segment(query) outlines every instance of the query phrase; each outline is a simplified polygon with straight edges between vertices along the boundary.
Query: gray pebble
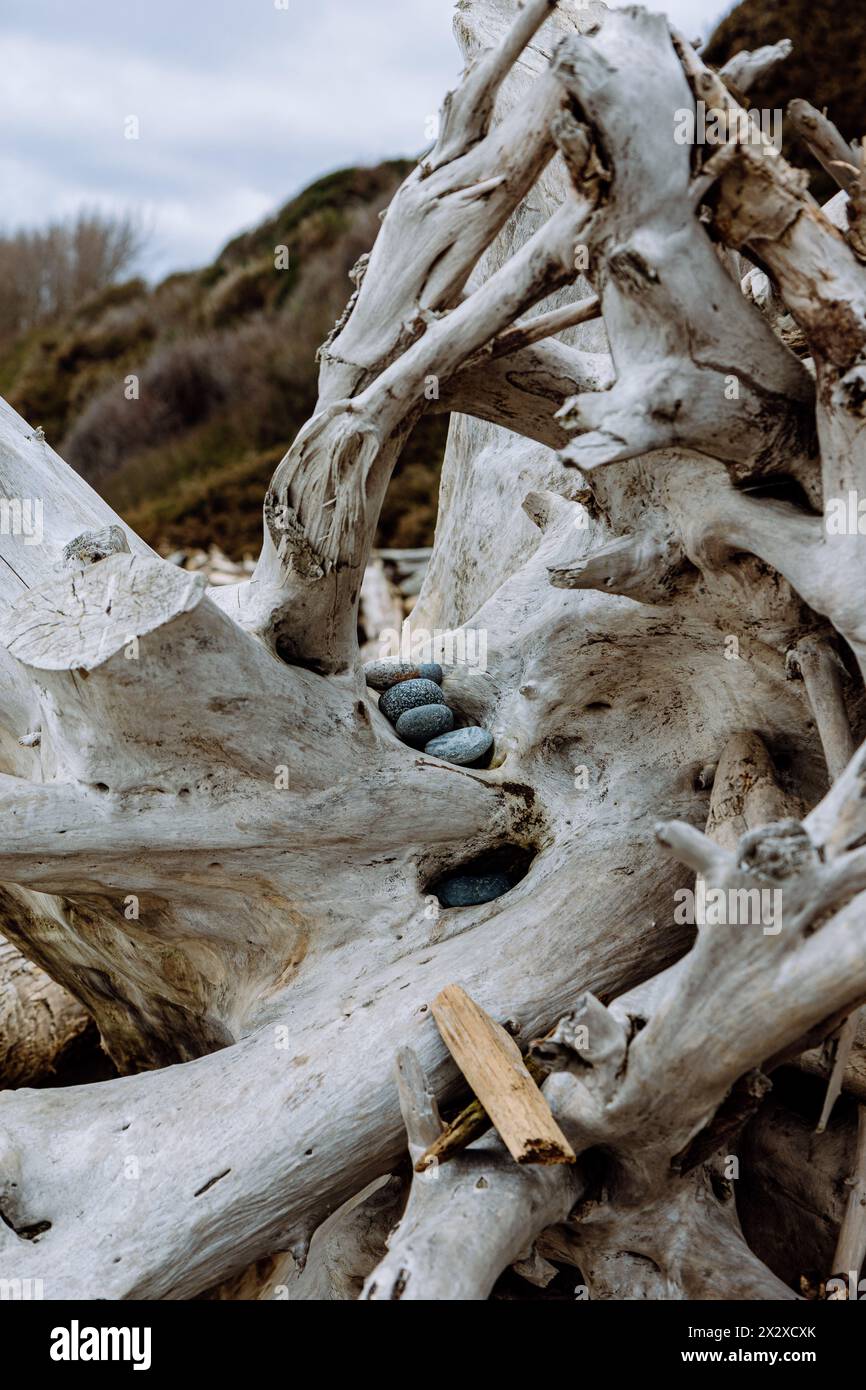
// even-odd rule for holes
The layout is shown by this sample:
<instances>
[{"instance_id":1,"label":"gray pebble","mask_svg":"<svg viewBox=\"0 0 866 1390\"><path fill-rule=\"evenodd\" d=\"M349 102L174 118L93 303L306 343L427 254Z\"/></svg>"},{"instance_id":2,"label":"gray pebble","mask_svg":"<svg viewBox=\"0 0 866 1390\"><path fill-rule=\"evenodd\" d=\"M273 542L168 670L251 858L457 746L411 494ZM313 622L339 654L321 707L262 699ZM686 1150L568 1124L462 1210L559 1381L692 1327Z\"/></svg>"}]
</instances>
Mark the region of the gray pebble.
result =
<instances>
[{"instance_id":1,"label":"gray pebble","mask_svg":"<svg viewBox=\"0 0 866 1390\"><path fill-rule=\"evenodd\" d=\"M451 731L454 724L454 715L450 708L442 704L434 704L415 707L402 713L396 722L396 732L403 741L412 746L421 748L435 737Z\"/></svg>"},{"instance_id":2,"label":"gray pebble","mask_svg":"<svg viewBox=\"0 0 866 1390\"><path fill-rule=\"evenodd\" d=\"M488 731L477 726L462 727L434 739L425 745L426 753L460 765L468 765L477 761L487 753L493 744L493 737Z\"/></svg>"},{"instance_id":3,"label":"gray pebble","mask_svg":"<svg viewBox=\"0 0 866 1390\"><path fill-rule=\"evenodd\" d=\"M364 667L365 682L368 686L378 691L384 691L403 681L420 678L430 680L441 685L443 678L442 667L437 663L420 663L402 662L394 660L379 659L367 662Z\"/></svg>"},{"instance_id":4,"label":"gray pebble","mask_svg":"<svg viewBox=\"0 0 866 1390\"><path fill-rule=\"evenodd\" d=\"M445 704L445 698L439 685L428 679L406 679L382 692L379 702L379 709L394 724L402 713L416 707L437 704Z\"/></svg>"},{"instance_id":5,"label":"gray pebble","mask_svg":"<svg viewBox=\"0 0 866 1390\"><path fill-rule=\"evenodd\" d=\"M507 877L499 872L486 874L456 874L440 882L436 890L436 895L443 906L450 907L470 906L489 902L508 892L511 886Z\"/></svg>"}]
</instances>

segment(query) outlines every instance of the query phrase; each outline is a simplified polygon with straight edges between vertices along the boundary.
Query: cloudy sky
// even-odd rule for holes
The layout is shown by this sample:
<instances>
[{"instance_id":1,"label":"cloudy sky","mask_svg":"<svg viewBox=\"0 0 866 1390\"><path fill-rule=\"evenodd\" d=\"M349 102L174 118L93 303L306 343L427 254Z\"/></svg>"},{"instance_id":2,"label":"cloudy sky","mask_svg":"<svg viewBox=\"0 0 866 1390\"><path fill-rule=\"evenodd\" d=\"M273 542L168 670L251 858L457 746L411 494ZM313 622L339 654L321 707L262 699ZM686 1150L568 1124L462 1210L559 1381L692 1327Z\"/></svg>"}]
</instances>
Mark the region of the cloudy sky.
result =
<instances>
[{"instance_id":1,"label":"cloudy sky","mask_svg":"<svg viewBox=\"0 0 866 1390\"><path fill-rule=\"evenodd\" d=\"M0 94L0 119L5 137L0 157L3 229L36 225L84 206L136 211L150 232L143 272L153 276L206 263L230 236L254 223L318 175L344 165L416 153L425 145L425 124L460 71L451 31L452 0L1 0L0 25L3 82ZM658 0L661 8L690 36L706 36L730 4L722 0ZM138 119L139 139L125 138L130 115Z\"/></svg>"}]
</instances>

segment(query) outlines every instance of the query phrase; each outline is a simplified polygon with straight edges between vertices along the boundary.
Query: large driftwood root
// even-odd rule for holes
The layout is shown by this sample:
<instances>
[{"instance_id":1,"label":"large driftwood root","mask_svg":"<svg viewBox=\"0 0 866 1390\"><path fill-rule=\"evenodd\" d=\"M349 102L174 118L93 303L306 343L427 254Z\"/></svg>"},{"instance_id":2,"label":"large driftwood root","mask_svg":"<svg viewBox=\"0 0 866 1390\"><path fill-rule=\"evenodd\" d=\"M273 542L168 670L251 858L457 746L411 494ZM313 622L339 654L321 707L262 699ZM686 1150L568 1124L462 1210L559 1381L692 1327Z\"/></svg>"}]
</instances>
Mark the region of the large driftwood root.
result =
<instances>
[{"instance_id":1,"label":"large driftwood root","mask_svg":"<svg viewBox=\"0 0 866 1390\"><path fill-rule=\"evenodd\" d=\"M575 1262L594 1297L790 1297L794 1294L745 1242L724 1168L780 1065L801 1057L830 1071L828 1102L859 1073L856 1010L865 998L862 726L863 610L861 533L830 535L820 510L862 484L866 273L858 240L859 173L835 210L819 210L775 149L734 137L701 162L671 135L678 110L740 113L739 95L784 44L713 73L660 16L552 0L470 0L457 15L468 70L446 104L437 143L396 194L346 312L322 352L318 406L277 469L263 504L263 553L249 581L213 588L157 559L14 411L0 407L0 479L4 498L44 498L44 543L0 532L0 869L3 936L91 1012L123 1079L83 1088L0 1093L0 1246L4 1275L43 1278L47 1297L192 1297L214 1288L308 1296L441 1297L485 1298L507 1264L545 1278L543 1258ZM410 626L453 642L443 691L461 721L496 731L490 766L461 768L402 745L363 685L357 615L382 500L404 440L425 409L454 409L434 552ZM435 1106L467 1099L431 1016L432 999L455 982L554 1068L543 1093L578 1162L539 1169L515 1164L492 1132L414 1180L385 1258L379 1241L396 1210L366 1191L436 1133ZM528 872L505 895L477 907L446 910L432 889L443 874L503 848L520 854ZM674 890L739 903L781 893L783 921L682 920ZM401 1110L390 1067L405 1047L418 1061ZM838 1246L853 1260L864 1239L850 1202ZM471 1250L442 1215L450 1205L474 1224Z\"/></svg>"}]
</instances>

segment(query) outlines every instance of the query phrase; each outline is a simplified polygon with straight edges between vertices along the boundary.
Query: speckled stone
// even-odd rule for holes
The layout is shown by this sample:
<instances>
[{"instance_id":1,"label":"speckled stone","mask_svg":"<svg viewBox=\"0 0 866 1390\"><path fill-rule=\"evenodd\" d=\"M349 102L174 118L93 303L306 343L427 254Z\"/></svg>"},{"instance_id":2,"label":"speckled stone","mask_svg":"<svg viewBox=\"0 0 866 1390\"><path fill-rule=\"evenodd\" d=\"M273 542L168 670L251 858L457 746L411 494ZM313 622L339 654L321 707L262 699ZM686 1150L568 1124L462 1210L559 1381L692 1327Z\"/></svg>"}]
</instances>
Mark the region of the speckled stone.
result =
<instances>
[{"instance_id":1,"label":"speckled stone","mask_svg":"<svg viewBox=\"0 0 866 1390\"><path fill-rule=\"evenodd\" d=\"M467 726L433 739L425 745L425 752L429 754L460 765L468 765L481 759L490 749L493 743L493 737L488 731L477 726Z\"/></svg>"},{"instance_id":2,"label":"speckled stone","mask_svg":"<svg viewBox=\"0 0 866 1390\"><path fill-rule=\"evenodd\" d=\"M443 678L442 667L437 663L420 663L402 662L394 660L379 659L367 662L364 667L365 682L368 686L378 691L384 691L399 683L412 679L427 679L441 685Z\"/></svg>"},{"instance_id":3,"label":"speckled stone","mask_svg":"<svg viewBox=\"0 0 866 1390\"><path fill-rule=\"evenodd\" d=\"M409 679L400 682L383 692L379 701L379 709L394 724L405 711L421 706L437 704L445 704L445 698L439 685L429 679Z\"/></svg>"},{"instance_id":4,"label":"speckled stone","mask_svg":"<svg viewBox=\"0 0 866 1390\"><path fill-rule=\"evenodd\" d=\"M486 874L456 874L441 881L436 890L440 903L446 907L456 907L482 904L493 900L508 892L511 886L507 877L499 872Z\"/></svg>"},{"instance_id":5,"label":"speckled stone","mask_svg":"<svg viewBox=\"0 0 866 1390\"><path fill-rule=\"evenodd\" d=\"M435 737L451 731L454 725L454 715L450 708L440 703L415 707L406 711L398 718L396 725L396 733L406 743L417 748L422 748Z\"/></svg>"}]
</instances>

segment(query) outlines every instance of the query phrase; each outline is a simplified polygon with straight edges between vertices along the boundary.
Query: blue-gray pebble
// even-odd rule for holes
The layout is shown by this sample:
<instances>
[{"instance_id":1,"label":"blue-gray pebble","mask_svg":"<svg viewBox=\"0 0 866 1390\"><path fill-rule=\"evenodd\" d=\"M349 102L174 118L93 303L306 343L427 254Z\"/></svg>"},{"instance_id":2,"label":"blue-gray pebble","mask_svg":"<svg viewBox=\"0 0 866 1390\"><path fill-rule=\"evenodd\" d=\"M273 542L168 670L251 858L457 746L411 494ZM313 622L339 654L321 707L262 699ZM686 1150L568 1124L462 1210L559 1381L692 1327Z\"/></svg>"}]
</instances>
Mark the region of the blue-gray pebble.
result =
<instances>
[{"instance_id":1,"label":"blue-gray pebble","mask_svg":"<svg viewBox=\"0 0 866 1390\"><path fill-rule=\"evenodd\" d=\"M370 687L381 692L409 679L427 679L441 685L443 678L442 667L437 663L420 663L402 662L391 659L378 659L366 663L364 667L365 682Z\"/></svg>"},{"instance_id":2,"label":"blue-gray pebble","mask_svg":"<svg viewBox=\"0 0 866 1390\"><path fill-rule=\"evenodd\" d=\"M477 726L467 726L435 738L425 745L426 753L460 765L466 765L476 762L488 752L493 743L493 737L488 731Z\"/></svg>"},{"instance_id":3,"label":"blue-gray pebble","mask_svg":"<svg viewBox=\"0 0 866 1390\"><path fill-rule=\"evenodd\" d=\"M439 685L428 679L409 679L400 682L383 692L379 701L379 709L394 724L405 711L421 706L445 703L445 698Z\"/></svg>"},{"instance_id":4,"label":"blue-gray pebble","mask_svg":"<svg viewBox=\"0 0 866 1390\"><path fill-rule=\"evenodd\" d=\"M491 901L509 891L511 885L507 877L499 872L488 874L456 874L440 882L436 891L441 904L447 907L455 907L477 905Z\"/></svg>"},{"instance_id":5,"label":"blue-gray pebble","mask_svg":"<svg viewBox=\"0 0 866 1390\"><path fill-rule=\"evenodd\" d=\"M396 723L396 732L403 741L416 748L422 748L435 737L451 731L454 724L454 714L444 703L414 707L401 714Z\"/></svg>"}]
</instances>

